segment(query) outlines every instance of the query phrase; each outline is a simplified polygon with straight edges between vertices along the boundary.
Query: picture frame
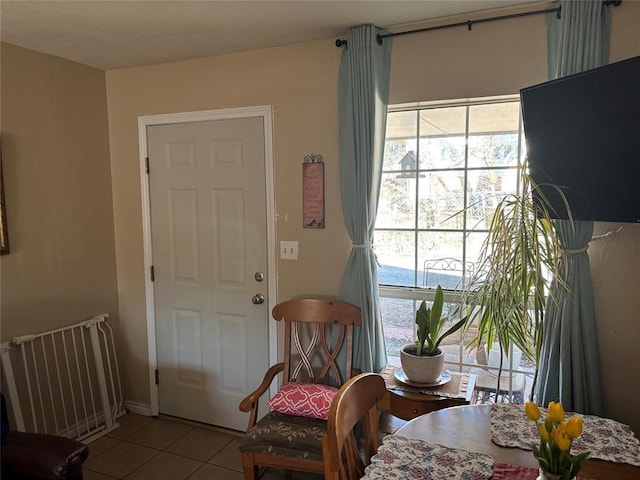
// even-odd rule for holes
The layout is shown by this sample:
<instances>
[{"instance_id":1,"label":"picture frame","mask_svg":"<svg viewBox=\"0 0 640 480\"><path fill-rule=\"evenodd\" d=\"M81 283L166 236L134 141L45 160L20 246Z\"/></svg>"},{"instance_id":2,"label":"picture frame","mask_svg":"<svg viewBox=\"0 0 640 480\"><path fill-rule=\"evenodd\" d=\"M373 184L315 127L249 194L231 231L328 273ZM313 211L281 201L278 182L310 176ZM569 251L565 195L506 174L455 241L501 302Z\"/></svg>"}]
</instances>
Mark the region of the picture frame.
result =
<instances>
[{"instance_id":1,"label":"picture frame","mask_svg":"<svg viewBox=\"0 0 640 480\"><path fill-rule=\"evenodd\" d=\"M304 157L303 170L303 228L321 229L325 228L324 182L324 165L322 155L317 155L313 153Z\"/></svg>"}]
</instances>

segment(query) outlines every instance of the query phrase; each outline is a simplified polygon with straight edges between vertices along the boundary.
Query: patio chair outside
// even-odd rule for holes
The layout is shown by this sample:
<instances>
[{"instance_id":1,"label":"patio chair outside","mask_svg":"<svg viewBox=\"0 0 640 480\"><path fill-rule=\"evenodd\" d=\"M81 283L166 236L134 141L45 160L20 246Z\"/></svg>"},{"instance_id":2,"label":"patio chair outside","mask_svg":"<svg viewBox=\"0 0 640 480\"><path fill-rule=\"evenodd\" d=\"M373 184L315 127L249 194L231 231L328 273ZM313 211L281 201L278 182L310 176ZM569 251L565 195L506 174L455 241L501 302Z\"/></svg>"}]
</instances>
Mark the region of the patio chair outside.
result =
<instances>
[{"instance_id":1,"label":"patio chair outside","mask_svg":"<svg viewBox=\"0 0 640 480\"><path fill-rule=\"evenodd\" d=\"M423 286L429 288L435 288L440 285L445 289L456 289L462 287L463 280L468 280L473 276L475 266L473 262L464 262L458 259L449 257L435 259L428 259L423 262Z\"/></svg>"}]
</instances>

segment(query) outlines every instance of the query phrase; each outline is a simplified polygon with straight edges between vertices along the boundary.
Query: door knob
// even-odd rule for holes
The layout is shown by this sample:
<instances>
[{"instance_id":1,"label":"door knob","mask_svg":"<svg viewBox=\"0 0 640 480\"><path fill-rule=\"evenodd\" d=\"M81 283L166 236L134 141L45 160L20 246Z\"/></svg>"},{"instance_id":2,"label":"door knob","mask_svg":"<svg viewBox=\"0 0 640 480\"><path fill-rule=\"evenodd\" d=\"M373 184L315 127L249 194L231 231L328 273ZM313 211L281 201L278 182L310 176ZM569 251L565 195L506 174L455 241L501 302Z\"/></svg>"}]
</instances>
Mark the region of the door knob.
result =
<instances>
[{"instance_id":1,"label":"door knob","mask_svg":"<svg viewBox=\"0 0 640 480\"><path fill-rule=\"evenodd\" d=\"M265 298L263 294L258 293L252 297L252 303L256 305L264 303Z\"/></svg>"}]
</instances>

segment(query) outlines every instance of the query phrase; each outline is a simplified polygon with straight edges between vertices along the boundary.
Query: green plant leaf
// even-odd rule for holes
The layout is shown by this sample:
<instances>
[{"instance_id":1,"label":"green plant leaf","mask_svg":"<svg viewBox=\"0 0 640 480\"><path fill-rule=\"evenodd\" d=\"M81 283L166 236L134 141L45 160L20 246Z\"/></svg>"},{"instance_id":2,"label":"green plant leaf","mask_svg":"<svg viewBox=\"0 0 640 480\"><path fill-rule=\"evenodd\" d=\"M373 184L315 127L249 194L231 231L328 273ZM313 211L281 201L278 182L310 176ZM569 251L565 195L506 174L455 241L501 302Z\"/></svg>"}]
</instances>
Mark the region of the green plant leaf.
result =
<instances>
[{"instance_id":1,"label":"green plant leaf","mask_svg":"<svg viewBox=\"0 0 640 480\"><path fill-rule=\"evenodd\" d=\"M440 344L445 338L454 333L460 329L464 326L468 318L469 317L465 317L457 322L437 339L434 346L435 350L438 350Z\"/></svg>"},{"instance_id":2,"label":"green plant leaf","mask_svg":"<svg viewBox=\"0 0 640 480\"><path fill-rule=\"evenodd\" d=\"M432 304L431 310L430 327L430 332L432 337L438 337L441 327L444 322L442 316L443 307L444 303L444 294L442 289L440 285L438 285L435 294L434 300Z\"/></svg>"},{"instance_id":3,"label":"green plant leaf","mask_svg":"<svg viewBox=\"0 0 640 480\"><path fill-rule=\"evenodd\" d=\"M438 284L431 307L427 309L426 302L423 300L416 312L415 322L417 326L416 334L417 338L416 343L417 348L415 353L419 356L424 355L434 355L439 353L439 346L443 339L464 327L468 319L468 315L459 320L443 333L442 332L449 318L442 315L444 308L444 292L441 286ZM460 311L460 307L451 311Z\"/></svg>"},{"instance_id":4,"label":"green plant leaf","mask_svg":"<svg viewBox=\"0 0 640 480\"><path fill-rule=\"evenodd\" d=\"M416 318L415 322L417 325L417 340L416 344L417 346L417 350L416 354L421 357L424 344L428 336L429 324L429 319L430 315L429 311L426 306L426 302L423 300L420 305L416 313Z\"/></svg>"},{"instance_id":5,"label":"green plant leaf","mask_svg":"<svg viewBox=\"0 0 640 480\"><path fill-rule=\"evenodd\" d=\"M582 469L590 455L590 452L583 452L583 453L575 455L571 458L572 467L571 470L572 476L576 476L581 469Z\"/></svg>"}]
</instances>

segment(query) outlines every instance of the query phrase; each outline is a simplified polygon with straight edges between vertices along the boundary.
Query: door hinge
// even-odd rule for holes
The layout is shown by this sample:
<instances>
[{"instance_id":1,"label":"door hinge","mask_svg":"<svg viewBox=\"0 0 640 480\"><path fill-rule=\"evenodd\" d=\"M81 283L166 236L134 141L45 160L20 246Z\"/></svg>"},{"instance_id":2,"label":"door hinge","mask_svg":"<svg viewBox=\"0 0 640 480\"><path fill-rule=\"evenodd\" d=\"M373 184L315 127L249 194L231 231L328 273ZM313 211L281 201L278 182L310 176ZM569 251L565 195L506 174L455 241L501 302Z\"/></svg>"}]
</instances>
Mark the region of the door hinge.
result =
<instances>
[{"instance_id":1,"label":"door hinge","mask_svg":"<svg viewBox=\"0 0 640 480\"><path fill-rule=\"evenodd\" d=\"M150 278L153 283L155 279L155 271L154 266L151 266L150 269Z\"/></svg>"},{"instance_id":2,"label":"door hinge","mask_svg":"<svg viewBox=\"0 0 640 480\"><path fill-rule=\"evenodd\" d=\"M145 159L146 169L146 173L148 174L150 173L149 158L150 157L146 157Z\"/></svg>"},{"instance_id":3,"label":"door hinge","mask_svg":"<svg viewBox=\"0 0 640 480\"><path fill-rule=\"evenodd\" d=\"M159 370L157 369L155 369L155 384L158 385L159 383Z\"/></svg>"}]
</instances>

